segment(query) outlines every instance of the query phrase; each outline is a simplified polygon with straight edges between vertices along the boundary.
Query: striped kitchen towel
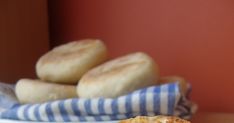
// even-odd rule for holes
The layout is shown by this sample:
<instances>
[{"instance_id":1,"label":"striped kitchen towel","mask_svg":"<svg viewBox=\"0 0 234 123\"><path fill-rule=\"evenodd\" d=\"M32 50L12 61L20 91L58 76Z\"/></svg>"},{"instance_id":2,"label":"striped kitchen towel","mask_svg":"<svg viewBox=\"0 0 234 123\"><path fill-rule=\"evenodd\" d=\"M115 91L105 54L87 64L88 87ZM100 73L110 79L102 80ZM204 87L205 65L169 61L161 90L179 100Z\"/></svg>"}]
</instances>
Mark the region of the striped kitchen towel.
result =
<instances>
[{"instance_id":1,"label":"striped kitchen towel","mask_svg":"<svg viewBox=\"0 0 234 123\"><path fill-rule=\"evenodd\" d=\"M184 97L180 92L178 83L172 83L159 86L154 86L138 90L127 95L122 96L114 99L106 98L82 99L75 98L71 99L61 100L39 104L29 104L21 105L17 103L12 103L15 104L11 107L1 107L1 101L0 103L0 107L5 109L0 114L0 118L5 119L9 119L31 121L42 121L59 122L88 121L104 121L119 120L128 118L140 115L152 116L153 115L175 115L184 118L190 118L196 109L196 105Z\"/></svg>"}]
</instances>

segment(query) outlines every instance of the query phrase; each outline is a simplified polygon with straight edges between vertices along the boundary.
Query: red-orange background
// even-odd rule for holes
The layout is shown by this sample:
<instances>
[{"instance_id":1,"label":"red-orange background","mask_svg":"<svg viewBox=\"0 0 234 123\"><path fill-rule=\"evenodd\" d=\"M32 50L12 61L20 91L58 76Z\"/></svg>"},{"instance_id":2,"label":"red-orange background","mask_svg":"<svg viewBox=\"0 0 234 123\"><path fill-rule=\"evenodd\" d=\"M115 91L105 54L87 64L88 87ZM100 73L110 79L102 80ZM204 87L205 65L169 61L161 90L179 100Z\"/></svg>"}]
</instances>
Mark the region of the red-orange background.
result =
<instances>
[{"instance_id":1,"label":"red-orange background","mask_svg":"<svg viewBox=\"0 0 234 123\"><path fill-rule=\"evenodd\" d=\"M49 0L50 27L51 39L53 46L70 41L83 38L98 38L103 39L108 46L111 57L114 57L136 51L143 51L148 53L156 60L160 67L161 75L180 75L188 79L193 85L192 99L198 103L200 111L221 111L234 112L234 58L234 6L234 1L230 0Z\"/></svg>"},{"instance_id":2,"label":"red-orange background","mask_svg":"<svg viewBox=\"0 0 234 123\"><path fill-rule=\"evenodd\" d=\"M15 83L18 79L23 78L35 78L35 64L39 57L44 53L48 51L49 47L49 42L48 23L47 0L39 0L35 1L29 0L0 0L0 82Z\"/></svg>"}]
</instances>

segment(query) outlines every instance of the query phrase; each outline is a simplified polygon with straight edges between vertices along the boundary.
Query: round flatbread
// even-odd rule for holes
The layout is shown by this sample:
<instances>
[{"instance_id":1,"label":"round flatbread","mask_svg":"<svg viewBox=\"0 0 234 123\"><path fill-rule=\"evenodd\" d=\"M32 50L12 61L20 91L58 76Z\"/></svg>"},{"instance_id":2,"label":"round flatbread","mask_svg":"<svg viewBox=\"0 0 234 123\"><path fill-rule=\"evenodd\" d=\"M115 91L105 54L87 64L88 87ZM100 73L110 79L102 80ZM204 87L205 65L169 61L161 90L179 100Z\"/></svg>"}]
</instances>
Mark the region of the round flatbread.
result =
<instances>
[{"instance_id":1,"label":"round flatbread","mask_svg":"<svg viewBox=\"0 0 234 123\"><path fill-rule=\"evenodd\" d=\"M67 84L77 83L81 76L85 73L90 69L100 64L106 60L107 58L107 51L106 47L102 41L93 39L84 39L86 40L81 40L72 42L56 47L41 57L38 61L36 65L36 72L39 78L42 80L50 82L63 83L69 83Z\"/></svg>"},{"instance_id":2,"label":"round flatbread","mask_svg":"<svg viewBox=\"0 0 234 123\"><path fill-rule=\"evenodd\" d=\"M154 61L151 57L146 54L141 52L136 52L138 53L135 53L120 57L107 62L99 66L92 69L85 74L81 79L77 87L77 91L80 97L88 98L101 97L110 98L114 98L131 92L138 89L153 85L158 81L159 76L159 72L157 64Z\"/></svg>"},{"instance_id":3,"label":"round flatbread","mask_svg":"<svg viewBox=\"0 0 234 123\"><path fill-rule=\"evenodd\" d=\"M51 83L45 82L40 80L26 79L20 79L17 83L15 88L15 92L18 99L20 103L40 103L62 99L72 98L77 97L76 88L76 86L74 85L67 85Z\"/></svg>"}]
</instances>

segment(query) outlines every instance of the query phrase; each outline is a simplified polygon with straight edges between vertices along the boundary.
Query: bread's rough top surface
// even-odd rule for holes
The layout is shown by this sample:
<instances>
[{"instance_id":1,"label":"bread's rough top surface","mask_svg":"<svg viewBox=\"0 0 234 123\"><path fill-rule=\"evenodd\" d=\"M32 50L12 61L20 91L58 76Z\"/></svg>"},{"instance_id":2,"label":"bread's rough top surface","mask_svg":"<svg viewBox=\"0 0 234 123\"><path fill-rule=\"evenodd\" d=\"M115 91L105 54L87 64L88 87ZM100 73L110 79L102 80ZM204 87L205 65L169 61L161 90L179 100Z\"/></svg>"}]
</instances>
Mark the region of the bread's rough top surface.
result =
<instances>
[{"instance_id":1,"label":"bread's rough top surface","mask_svg":"<svg viewBox=\"0 0 234 123\"><path fill-rule=\"evenodd\" d=\"M76 58L83 57L90 49L94 49L98 47L99 45L103 45L101 41L100 40L96 40L86 39L85 40L69 42L69 43L59 46L56 47L49 52L43 56L41 58L40 62L41 65L55 63L65 62L70 60L74 60L74 58Z\"/></svg>"},{"instance_id":2,"label":"bread's rough top surface","mask_svg":"<svg viewBox=\"0 0 234 123\"><path fill-rule=\"evenodd\" d=\"M106 61L107 57L107 49L105 45L101 40L97 39L82 39L84 40L79 40L70 42L65 44L63 44L54 48L40 57L36 64L36 71L37 75L41 80L51 82L58 83L62 83L77 84L79 79L89 70L94 67Z\"/></svg>"},{"instance_id":3,"label":"bread's rough top surface","mask_svg":"<svg viewBox=\"0 0 234 123\"><path fill-rule=\"evenodd\" d=\"M141 52L136 52L138 53L135 53L124 56L114 59L99 66L94 69L90 70L84 77L83 75L82 81L84 81L84 83L90 83L94 82L97 83L96 79L101 79L101 78L105 80L108 78L121 74L125 75L130 72L135 71L139 71L140 69L144 69L145 66L148 66L155 67L155 63L154 62L150 57L145 54ZM101 80L100 82L102 82Z\"/></svg>"},{"instance_id":4,"label":"bread's rough top surface","mask_svg":"<svg viewBox=\"0 0 234 123\"><path fill-rule=\"evenodd\" d=\"M190 123L190 122L174 116L154 116L150 117L144 116L136 116L138 117L127 119L128 120L123 120L118 123Z\"/></svg>"},{"instance_id":5,"label":"bread's rough top surface","mask_svg":"<svg viewBox=\"0 0 234 123\"><path fill-rule=\"evenodd\" d=\"M107 98L116 98L142 88L148 87L154 85L157 83L159 76L159 70L157 65L153 59L148 55L146 53L140 52L136 52L134 53L128 54L109 61L102 64L90 70L82 76L77 87L77 91L80 97L85 98L94 98L98 97Z\"/></svg>"}]
</instances>

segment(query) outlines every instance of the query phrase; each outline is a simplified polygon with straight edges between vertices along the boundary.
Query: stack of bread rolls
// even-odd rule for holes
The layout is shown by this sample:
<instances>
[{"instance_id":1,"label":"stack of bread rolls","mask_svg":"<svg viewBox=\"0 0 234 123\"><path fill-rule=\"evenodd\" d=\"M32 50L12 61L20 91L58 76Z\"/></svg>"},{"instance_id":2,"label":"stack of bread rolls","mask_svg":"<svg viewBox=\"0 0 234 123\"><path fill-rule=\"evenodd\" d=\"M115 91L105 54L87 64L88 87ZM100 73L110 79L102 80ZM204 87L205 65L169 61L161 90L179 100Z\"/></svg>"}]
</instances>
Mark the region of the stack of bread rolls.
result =
<instances>
[{"instance_id":1,"label":"stack of bread rolls","mask_svg":"<svg viewBox=\"0 0 234 123\"><path fill-rule=\"evenodd\" d=\"M159 70L158 66L152 58L148 55L146 53L140 52L131 53L114 59L108 60L107 54L108 52L106 46L101 40L95 39L85 39L81 40L75 41L56 47L42 56L37 62L36 67L36 72L39 79L20 79L16 85L16 96L21 103L40 103L62 99L73 98L95 98L99 97L108 98L114 98L129 93L138 89L154 85L176 81L180 82L181 92L185 93L187 87L186 81L181 77L176 76L160 77L159 74Z\"/></svg>"},{"instance_id":2,"label":"stack of bread rolls","mask_svg":"<svg viewBox=\"0 0 234 123\"><path fill-rule=\"evenodd\" d=\"M95 39L85 39L83 40L75 41L56 47L47 53L42 56L37 62L36 67L36 72L39 80L29 79L21 79L17 82L15 92L16 90L16 95L18 99L21 103L39 103L56 100L77 97L76 86L81 77L88 71L92 68L102 63L107 60L107 50L105 45L102 41Z\"/></svg>"}]
</instances>

